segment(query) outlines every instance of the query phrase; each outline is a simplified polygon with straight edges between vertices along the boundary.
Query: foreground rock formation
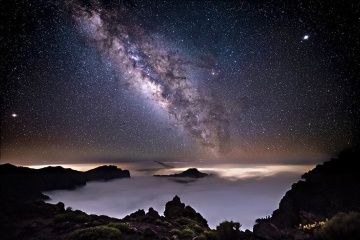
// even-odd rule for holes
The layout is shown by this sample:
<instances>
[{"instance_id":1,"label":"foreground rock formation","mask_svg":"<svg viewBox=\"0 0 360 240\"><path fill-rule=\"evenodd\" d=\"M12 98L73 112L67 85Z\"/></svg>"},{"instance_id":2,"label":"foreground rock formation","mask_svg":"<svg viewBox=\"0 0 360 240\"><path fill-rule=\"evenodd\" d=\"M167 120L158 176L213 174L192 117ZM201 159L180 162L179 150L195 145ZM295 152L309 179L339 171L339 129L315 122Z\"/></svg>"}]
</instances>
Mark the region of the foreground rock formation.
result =
<instances>
[{"instance_id":1,"label":"foreground rock formation","mask_svg":"<svg viewBox=\"0 0 360 240\"><path fill-rule=\"evenodd\" d=\"M198 213L190 206L185 206L185 204L181 202L179 197L175 196L172 201L167 202L165 206L165 210L164 215L167 219L177 219L182 217L190 219L196 222L201 224L201 226L208 228L207 220L202 217L200 213Z\"/></svg>"},{"instance_id":2,"label":"foreground rock formation","mask_svg":"<svg viewBox=\"0 0 360 240\"><path fill-rule=\"evenodd\" d=\"M180 202L180 198L175 195L174 199L166 204L165 216L160 216L160 214L151 207L146 214L142 209L127 216L123 219L112 218L105 216L90 215L78 210L66 209L63 203L53 204L45 203L41 201L35 202L23 202L4 197L0 198L0 235L2 240L13 239L21 240L24 239L51 239L55 240L62 239L121 239L130 240L147 239L152 240L161 239L165 240L170 239L192 239L196 237L199 239L206 239L210 238L214 239L215 233L208 228L207 222L203 217L192 208Z\"/></svg>"}]
</instances>

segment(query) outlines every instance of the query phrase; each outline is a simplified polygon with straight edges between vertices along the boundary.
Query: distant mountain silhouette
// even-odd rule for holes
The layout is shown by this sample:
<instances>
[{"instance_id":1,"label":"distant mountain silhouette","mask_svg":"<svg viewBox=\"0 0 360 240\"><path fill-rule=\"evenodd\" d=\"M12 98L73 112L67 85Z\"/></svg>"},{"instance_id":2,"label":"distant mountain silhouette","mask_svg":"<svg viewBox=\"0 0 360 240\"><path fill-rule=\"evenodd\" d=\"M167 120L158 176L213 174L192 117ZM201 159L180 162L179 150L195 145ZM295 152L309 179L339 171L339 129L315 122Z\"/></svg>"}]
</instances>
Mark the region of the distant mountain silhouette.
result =
<instances>
[{"instance_id":1,"label":"distant mountain silhouette","mask_svg":"<svg viewBox=\"0 0 360 240\"><path fill-rule=\"evenodd\" d=\"M104 165L87 171L85 173L88 181L99 180L110 180L118 178L129 178L130 176L130 172L127 170L122 170L116 167L117 166L107 165L109 166Z\"/></svg>"},{"instance_id":2,"label":"distant mountain silhouette","mask_svg":"<svg viewBox=\"0 0 360 240\"><path fill-rule=\"evenodd\" d=\"M109 180L119 178L130 177L130 171L119 169L115 166L103 166L84 172L82 172L71 169L64 168L59 166L55 167L47 167L40 169L33 169L25 167L19 167L9 164L4 164L0 166L0 194L21 200L33 200L48 199L48 197L41 193L44 191L66 189L73 189L76 187L85 185L87 181L98 180Z\"/></svg>"},{"instance_id":3,"label":"distant mountain silhouette","mask_svg":"<svg viewBox=\"0 0 360 240\"><path fill-rule=\"evenodd\" d=\"M202 178L208 176L209 176L209 174L203 173L199 171L195 168L190 168L185 171L181 173L168 175L153 175L156 177L181 177L198 178Z\"/></svg>"}]
</instances>

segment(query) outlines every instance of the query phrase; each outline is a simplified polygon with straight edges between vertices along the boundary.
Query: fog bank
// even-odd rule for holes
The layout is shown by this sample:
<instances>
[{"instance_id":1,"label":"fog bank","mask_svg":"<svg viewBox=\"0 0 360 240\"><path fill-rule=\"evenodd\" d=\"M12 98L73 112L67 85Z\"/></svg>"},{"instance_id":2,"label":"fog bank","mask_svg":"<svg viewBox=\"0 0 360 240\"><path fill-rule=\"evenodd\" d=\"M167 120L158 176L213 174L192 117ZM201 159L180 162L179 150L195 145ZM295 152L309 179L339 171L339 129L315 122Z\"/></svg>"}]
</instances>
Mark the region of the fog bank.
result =
<instances>
[{"instance_id":1,"label":"fog bank","mask_svg":"<svg viewBox=\"0 0 360 240\"><path fill-rule=\"evenodd\" d=\"M168 178L158 178L150 176L138 176L127 179L121 179L105 182L90 182L85 186L72 191L62 190L44 193L51 197L51 203L64 202L66 207L70 207L84 211L84 212L121 218L139 209L143 209L147 211L149 207L153 207L162 216L165 209L166 202L171 200L177 194L185 204L189 205L202 214L205 219L207 219L210 227L214 228L221 222L225 220L239 221L242 225L241 229L252 229L256 218L263 217L270 215L278 206L279 202L284 195L286 191L290 189L292 184L300 179L301 173L294 171L286 171L263 177L252 175L245 178L227 178L215 176L208 177L184 184L176 182L172 179Z\"/></svg>"}]
</instances>

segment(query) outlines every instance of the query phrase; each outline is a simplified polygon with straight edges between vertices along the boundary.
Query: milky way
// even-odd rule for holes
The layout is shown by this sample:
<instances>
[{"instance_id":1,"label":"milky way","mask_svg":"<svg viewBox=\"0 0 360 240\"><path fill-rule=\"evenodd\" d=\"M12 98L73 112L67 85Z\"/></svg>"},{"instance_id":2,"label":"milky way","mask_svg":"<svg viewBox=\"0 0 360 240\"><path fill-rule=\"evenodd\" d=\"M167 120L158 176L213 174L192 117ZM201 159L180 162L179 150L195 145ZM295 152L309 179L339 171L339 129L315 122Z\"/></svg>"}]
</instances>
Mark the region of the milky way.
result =
<instances>
[{"instance_id":1,"label":"milky way","mask_svg":"<svg viewBox=\"0 0 360 240\"><path fill-rule=\"evenodd\" d=\"M118 162L149 159L172 161L238 161L244 163L284 163L322 161L336 155L343 149L359 145L359 59L353 54L359 51L359 13L356 1L311 1L305 6L302 0L286 1L236 1L116 0L39 0L35 1L15 1L3 4L0 43L0 68L3 86L1 90L1 161L23 165L27 162L67 163L110 160Z\"/></svg>"},{"instance_id":2,"label":"milky way","mask_svg":"<svg viewBox=\"0 0 360 240\"><path fill-rule=\"evenodd\" d=\"M208 95L200 91L191 84L191 75L188 68L201 66L201 64L195 64L181 56L174 51L166 49L160 45L150 33L144 30L124 7L119 7L115 9L108 9L98 4L84 6L77 2L72 1L67 4L80 29L112 63L113 68L119 76L120 81L130 90L145 97L156 104L164 111L179 125L183 127L186 131L203 145L221 153L229 148L229 123L226 111L222 105L215 101Z\"/></svg>"}]
</instances>

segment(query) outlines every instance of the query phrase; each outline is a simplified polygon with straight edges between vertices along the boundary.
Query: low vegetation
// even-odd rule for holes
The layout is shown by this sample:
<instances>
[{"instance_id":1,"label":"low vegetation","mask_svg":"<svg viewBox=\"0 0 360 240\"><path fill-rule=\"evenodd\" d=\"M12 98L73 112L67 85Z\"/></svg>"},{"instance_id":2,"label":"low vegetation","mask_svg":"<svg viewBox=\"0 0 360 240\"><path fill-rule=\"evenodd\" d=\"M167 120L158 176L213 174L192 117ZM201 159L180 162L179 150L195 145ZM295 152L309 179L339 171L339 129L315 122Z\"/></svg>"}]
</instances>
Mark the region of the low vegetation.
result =
<instances>
[{"instance_id":1,"label":"low vegetation","mask_svg":"<svg viewBox=\"0 0 360 240\"><path fill-rule=\"evenodd\" d=\"M131 225L131 224L127 222L123 223L119 222L112 222L107 225L109 227L110 227L118 229L123 233L133 233L134 231L134 230Z\"/></svg>"},{"instance_id":2,"label":"low vegetation","mask_svg":"<svg viewBox=\"0 0 360 240\"><path fill-rule=\"evenodd\" d=\"M94 227L83 229L77 230L68 235L67 239L70 240L117 240L122 238L122 234L120 230L116 228L112 227L104 226L96 226L98 227Z\"/></svg>"},{"instance_id":3,"label":"low vegetation","mask_svg":"<svg viewBox=\"0 0 360 240\"><path fill-rule=\"evenodd\" d=\"M347 240L356 240L360 239L360 212L350 212L348 213L340 213L336 215L320 227L319 229L315 230L315 237L320 240L336 240L340 239Z\"/></svg>"},{"instance_id":4,"label":"low vegetation","mask_svg":"<svg viewBox=\"0 0 360 240\"><path fill-rule=\"evenodd\" d=\"M182 230L179 235L180 238L193 238L195 235L194 231L188 228L186 228Z\"/></svg>"},{"instance_id":5,"label":"low vegetation","mask_svg":"<svg viewBox=\"0 0 360 240\"><path fill-rule=\"evenodd\" d=\"M83 223L88 222L92 220L92 217L81 211L77 210L78 211L68 211L64 213L59 214L54 217L54 221L55 223L68 222Z\"/></svg>"},{"instance_id":6,"label":"low vegetation","mask_svg":"<svg viewBox=\"0 0 360 240\"><path fill-rule=\"evenodd\" d=\"M222 221L216 228L216 232L219 240L220 239L225 239L223 240L230 239L238 239L240 234L240 229L241 225L239 222L227 221Z\"/></svg>"}]
</instances>

